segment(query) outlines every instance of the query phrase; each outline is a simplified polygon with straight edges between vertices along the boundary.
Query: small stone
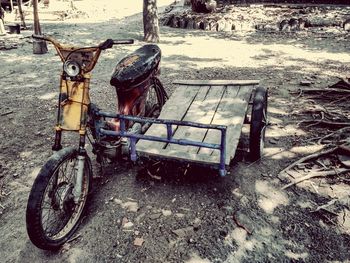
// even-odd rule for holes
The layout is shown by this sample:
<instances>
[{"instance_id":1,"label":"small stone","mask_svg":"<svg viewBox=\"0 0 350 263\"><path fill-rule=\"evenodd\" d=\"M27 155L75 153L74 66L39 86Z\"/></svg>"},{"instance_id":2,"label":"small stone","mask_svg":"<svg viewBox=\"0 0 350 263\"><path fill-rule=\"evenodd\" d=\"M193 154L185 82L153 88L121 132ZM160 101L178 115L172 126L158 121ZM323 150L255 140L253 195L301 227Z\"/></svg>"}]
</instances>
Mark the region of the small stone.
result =
<instances>
[{"instance_id":1,"label":"small stone","mask_svg":"<svg viewBox=\"0 0 350 263\"><path fill-rule=\"evenodd\" d=\"M125 217L123 217L121 222L121 226L124 227L124 226L128 221L129 220Z\"/></svg>"},{"instance_id":2,"label":"small stone","mask_svg":"<svg viewBox=\"0 0 350 263\"><path fill-rule=\"evenodd\" d=\"M148 217L153 220L160 218L160 215L161 217L162 213L155 213L153 214L152 214Z\"/></svg>"},{"instance_id":3,"label":"small stone","mask_svg":"<svg viewBox=\"0 0 350 263\"><path fill-rule=\"evenodd\" d=\"M267 177L266 178L272 177L272 175L267 173L261 173L262 178L263 177Z\"/></svg>"},{"instance_id":4,"label":"small stone","mask_svg":"<svg viewBox=\"0 0 350 263\"><path fill-rule=\"evenodd\" d=\"M131 222L128 222L124 224L123 227L123 228L127 229L130 228L131 228L135 225Z\"/></svg>"},{"instance_id":5,"label":"small stone","mask_svg":"<svg viewBox=\"0 0 350 263\"><path fill-rule=\"evenodd\" d=\"M162 210L163 217L164 216L168 216L172 215L172 211L170 210Z\"/></svg>"},{"instance_id":6,"label":"small stone","mask_svg":"<svg viewBox=\"0 0 350 263\"><path fill-rule=\"evenodd\" d=\"M122 200L118 199L113 199L114 203L119 204L117 205L121 205L123 203Z\"/></svg>"},{"instance_id":7,"label":"small stone","mask_svg":"<svg viewBox=\"0 0 350 263\"><path fill-rule=\"evenodd\" d=\"M222 209L228 213L234 212L233 211L233 207L229 206L223 206Z\"/></svg>"},{"instance_id":8,"label":"small stone","mask_svg":"<svg viewBox=\"0 0 350 263\"><path fill-rule=\"evenodd\" d=\"M122 208L123 208L129 211L130 212L137 212L139 208L138 205L138 203L137 202L133 202L130 201L126 202L122 204L121 203Z\"/></svg>"},{"instance_id":9,"label":"small stone","mask_svg":"<svg viewBox=\"0 0 350 263\"><path fill-rule=\"evenodd\" d=\"M201 224L201 219L197 218L196 217L192 224L194 228L198 228Z\"/></svg>"},{"instance_id":10,"label":"small stone","mask_svg":"<svg viewBox=\"0 0 350 263\"><path fill-rule=\"evenodd\" d=\"M138 238L135 238L134 243L135 246L142 246L143 242L144 244L144 240L141 236L141 238L136 237Z\"/></svg>"},{"instance_id":11,"label":"small stone","mask_svg":"<svg viewBox=\"0 0 350 263\"><path fill-rule=\"evenodd\" d=\"M185 215L182 213L177 213L174 215L178 218L184 218Z\"/></svg>"},{"instance_id":12,"label":"small stone","mask_svg":"<svg viewBox=\"0 0 350 263\"><path fill-rule=\"evenodd\" d=\"M187 228L175 229L177 230L172 230L173 233L177 235L177 236L181 238L193 233L193 227L185 227Z\"/></svg>"},{"instance_id":13,"label":"small stone","mask_svg":"<svg viewBox=\"0 0 350 263\"><path fill-rule=\"evenodd\" d=\"M145 213L143 213L139 214L135 219L135 222L139 223L143 218L145 215Z\"/></svg>"},{"instance_id":14,"label":"small stone","mask_svg":"<svg viewBox=\"0 0 350 263\"><path fill-rule=\"evenodd\" d=\"M236 197L240 198L244 195L240 192L240 189L238 188L236 188L232 190L232 194Z\"/></svg>"},{"instance_id":15,"label":"small stone","mask_svg":"<svg viewBox=\"0 0 350 263\"><path fill-rule=\"evenodd\" d=\"M135 231L134 233L137 237L140 233L139 231Z\"/></svg>"},{"instance_id":16,"label":"small stone","mask_svg":"<svg viewBox=\"0 0 350 263\"><path fill-rule=\"evenodd\" d=\"M302 80L300 83L301 86L311 86L312 82L311 82L307 80Z\"/></svg>"},{"instance_id":17,"label":"small stone","mask_svg":"<svg viewBox=\"0 0 350 263\"><path fill-rule=\"evenodd\" d=\"M249 206L250 204L249 205L250 202L248 198L249 197L243 196L244 197L240 198L240 201L243 206Z\"/></svg>"}]
</instances>

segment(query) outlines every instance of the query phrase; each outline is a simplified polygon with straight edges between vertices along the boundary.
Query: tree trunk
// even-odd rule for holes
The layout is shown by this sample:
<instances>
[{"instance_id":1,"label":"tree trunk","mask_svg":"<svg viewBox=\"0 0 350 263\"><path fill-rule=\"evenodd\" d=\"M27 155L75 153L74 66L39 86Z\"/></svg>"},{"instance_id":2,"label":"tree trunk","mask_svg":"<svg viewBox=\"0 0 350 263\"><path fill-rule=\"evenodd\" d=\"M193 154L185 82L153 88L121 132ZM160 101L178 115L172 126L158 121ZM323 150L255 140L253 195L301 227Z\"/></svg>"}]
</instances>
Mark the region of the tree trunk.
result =
<instances>
[{"instance_id":1,"label":"tree trunk","mask_svg":"<svg viewBox=\"0 0 350 263\"><path fill-rule=\"evenodd\" d=\"M4 26L4 19L3 21L5 13L5 12L3 8L1 6L1 0L0 1L0 36L3 35L7 34L6 33Z\"/></svg>"},{"instance_id":2,"label":"tree trunk","mask_svg":"<svg viewBox=\"0 0 350 263\"><path fill-rule=\"evenodd\" d=\"M39 20L38 9L38 0L33 0L33 4L34 22L34 33L38 35L41 35L41 29ZM34 39L33 42L33 53L36 54L43 54L47 53L47 46L45 41L43 40L38 40Z\"/></svg>"},{"instance_id":3,"label":"tree trunk","mask_svg":"<svg viewBox=\"0 0 350 263\"><path fill-rule=\"evenodd\" d=\"M22 24L23 28L26 29L26 26L24 14L22 8L22 0L18 0L18 8L20 16L20 17Z\"/></svg>"},{"instance_id":4,"label":"tree trunk","mask_svg":"<svg viewBox=\"0 0 350 263\"><path fill-rule=\"evenodd\" d=\"M143 0L143 15L144 35L144 41L151 42L159 42L159 30L158 17L157 4L157 0Z\"/></svg>"},{"instance_id":5,"label":"tree trunk","mask_svg":"<svg viewBox=\"0 0 350 263\"><path fill-rule=\"evenodd\" d=\"M209 13L215 11L217 4L217 2L213 0L191 0L192 11L194 12L201 13Z\"/></svg>"}]
</instances>

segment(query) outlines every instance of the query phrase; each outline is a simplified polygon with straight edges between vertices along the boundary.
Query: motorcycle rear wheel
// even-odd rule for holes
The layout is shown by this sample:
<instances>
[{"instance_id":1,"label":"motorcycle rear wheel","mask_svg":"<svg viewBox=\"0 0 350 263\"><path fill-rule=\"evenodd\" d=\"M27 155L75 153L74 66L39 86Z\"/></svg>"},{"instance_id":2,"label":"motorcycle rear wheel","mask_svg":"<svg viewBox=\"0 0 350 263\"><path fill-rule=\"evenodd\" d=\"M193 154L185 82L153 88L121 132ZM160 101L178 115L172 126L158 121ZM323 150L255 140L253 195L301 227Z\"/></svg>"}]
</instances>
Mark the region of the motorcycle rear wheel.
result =
<instances>
[{"instance_id":1,"label":"motorcycle rear wheel","mask_svg":"<svg viewBox=\"0 0 350 263\"><path fill-rule=\"evenodd\" d=\"M159 114L167 99L169 98L162 84L158 78L156 78L153 83L149 90L147 95L146 108L145 116L150 117L159 117L157 116L152 116L154 112L158 112L159 113L155 115L159 115Z\"/></svg>"},{"instance_id":2,"label":"motorcycle rear wheel","mask_svg":"<svg viewBox=\"0 0 350 263\"><path fill-rule=\"evenodd\" d=\"M78 202L74 202L74 197L73 192L76 181L78 157L78 150L74 148L70 147L61 150L52 155L40 171L33 185L29 196L26 213L26 223L28 235L33 244L39 248L47 250L53 250L57 249L71 238L78 227L82 216L85 210L92 181L92 172L91 163L89 157L85 155L84 169L81 196Z\"/></svg>"}]
</instances>

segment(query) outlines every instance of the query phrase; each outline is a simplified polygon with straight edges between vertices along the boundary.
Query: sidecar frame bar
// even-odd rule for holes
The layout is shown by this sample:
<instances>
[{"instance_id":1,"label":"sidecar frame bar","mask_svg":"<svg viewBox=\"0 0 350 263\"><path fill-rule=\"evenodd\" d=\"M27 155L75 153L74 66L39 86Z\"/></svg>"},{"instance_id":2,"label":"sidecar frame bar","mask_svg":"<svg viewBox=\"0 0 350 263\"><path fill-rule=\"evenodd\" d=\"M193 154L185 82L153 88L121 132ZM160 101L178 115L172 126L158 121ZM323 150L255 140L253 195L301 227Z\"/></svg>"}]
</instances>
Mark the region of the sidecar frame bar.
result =
<instances>
[{"instance_id":1,"label":"sidecar frame bar","mask_svg":"<svg viewBox=\"0 0 350 263\"><path fill-rule=\"evenodd\" d=\"M96 115L101 117L110 118L115 118L120 120L120 131L113 131L100 128L98 132L104 135L125 137L130 139L131 156L130 157L132 161L137 161L136 142L139 140L144 140L175 144L186 146L193 146L219 150L220 151L219 176L226 176L226 168L225 164L226 154L226 138L227 126L210 124L203 124L194 122L152 118L131 116L100 111ZM184 139L177 139L173 138L174 133L172 127L173 126L184 126L205 129L210 129L219 130L221 133L220 144L210 143L206 143L201 141L197 141ZM126 130L126 121L132 121L138 123L148 123L161 125L165 125L167 130L167 138L148 135L131 133Z\"/></svg>"}]
</instances>

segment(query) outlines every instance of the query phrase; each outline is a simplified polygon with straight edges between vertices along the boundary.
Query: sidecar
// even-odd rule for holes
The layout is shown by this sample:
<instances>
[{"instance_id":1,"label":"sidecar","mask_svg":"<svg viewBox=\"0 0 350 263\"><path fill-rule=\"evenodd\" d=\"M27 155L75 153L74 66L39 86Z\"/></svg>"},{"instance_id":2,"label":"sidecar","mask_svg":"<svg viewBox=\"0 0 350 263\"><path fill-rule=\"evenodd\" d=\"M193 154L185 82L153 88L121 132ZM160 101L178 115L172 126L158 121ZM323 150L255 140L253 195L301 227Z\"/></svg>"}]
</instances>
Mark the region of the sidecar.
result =
<instances>
[{"instance_id":1,"label":"sidecar","mask_svg":"<svg viewBox=\"0 0 350 263\"><path fill-rule=\"evenodd\" d=\"M178 86L164 106L158 118L149 118L99 112L99 116L110 118L118 118L120 122L120 131L116 131L100 128L99 132L104 135L125 137L129 139L130 145L131 160L135 161L139 156L143 156L158 159L169 159L189 163L197 163L218 169L221 176L226 175L226 169L234 157L244 124L250 124L250 141L249 150L252 161L261 158L264 145L265 130L267 125L267 89L258 86L259 81L255 80L182 80L174 82ZM143 134L136 134L126 130L125 125L128 121L144 124L150 124L149 129Z\"/></svg>"}]
</instances>

